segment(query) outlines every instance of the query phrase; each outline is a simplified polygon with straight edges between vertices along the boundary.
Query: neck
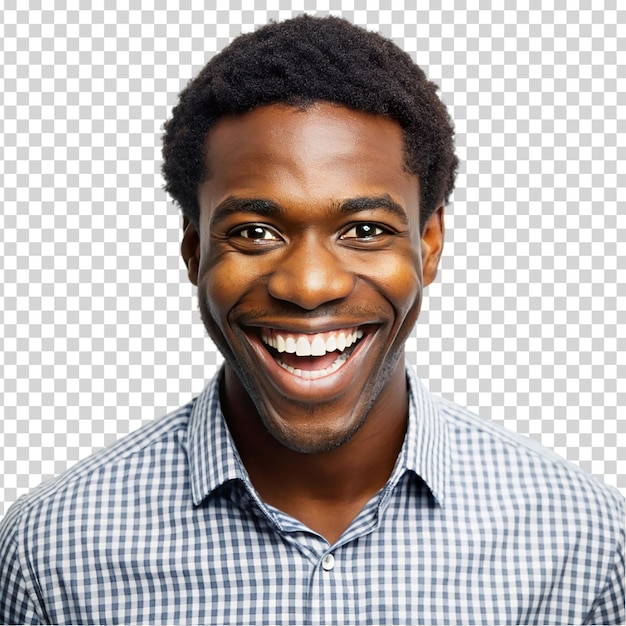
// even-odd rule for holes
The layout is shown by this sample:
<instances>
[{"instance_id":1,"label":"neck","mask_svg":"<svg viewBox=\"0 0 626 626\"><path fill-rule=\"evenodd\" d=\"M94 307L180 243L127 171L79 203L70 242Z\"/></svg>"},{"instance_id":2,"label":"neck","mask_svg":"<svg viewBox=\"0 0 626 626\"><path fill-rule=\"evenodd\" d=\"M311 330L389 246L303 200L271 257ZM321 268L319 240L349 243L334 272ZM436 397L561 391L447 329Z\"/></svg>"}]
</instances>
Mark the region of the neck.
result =
<instances>
[{"instance_id":1,"label":"neck","mask_svg":"<svg viewBox=\"0 0 626 626\"><path fill-rule=\"evenodd\" d=\"M302 453L287 448L266 430L254 405L234 372L227 367L222 394L223 409L238 451L254 486L267 503L299 519L331 540L336 539L368 500L385 485L393 470L405 436L408 411L408 398L403 361L377 398L362 425L348 441L332 450L312 453Z\"/></svg>"}]
</instances>

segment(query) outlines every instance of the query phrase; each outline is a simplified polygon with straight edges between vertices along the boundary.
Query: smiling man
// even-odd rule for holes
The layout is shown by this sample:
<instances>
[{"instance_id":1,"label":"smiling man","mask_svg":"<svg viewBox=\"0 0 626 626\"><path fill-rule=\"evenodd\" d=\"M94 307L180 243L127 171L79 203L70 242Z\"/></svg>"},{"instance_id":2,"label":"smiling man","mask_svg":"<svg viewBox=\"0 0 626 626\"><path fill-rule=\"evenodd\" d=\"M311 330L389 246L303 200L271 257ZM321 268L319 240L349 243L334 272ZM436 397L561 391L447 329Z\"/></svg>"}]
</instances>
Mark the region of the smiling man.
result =
<instances>
[{"instance_id":1,"label":"smiling man","mask_svg":"<svg viewBox=\"0 0 626 626\"><path fill-rule=\"evenodd\" d=\"M404 440L409 405L403 349L419 312L422 288L433 280L442 243L442 207L430 217L421 242L418 178L406 168L401 127L389 118L322 101L305 106L265 105L244 114L221 119L209 133L206 158L211 174L198 186L199 220L187 226L182 249L192 282L198 286L199 304L205 326L227 359L223 382L223 406L236 446L254 485L264 500L301 521L333 543L390 476Z\"/></svg>"},{"instance_id":2,"label":"smiling man","mask_svg":"<svg viewBox=\"0 0 626 626\"><path fill-rule=\"evenodd\" d=\"M404 345L419 315L423 291L435 278L444 238L444 208L454 185L456 165L451 121L435 89L409 57L388 40L338 19L305 16L243 35L213 59L183 93L165 128L163 169L167 190L184 212L182 253L206 329L225 357L224 367L199 398L88 460L14 504L0 529L0 617L7 623L214 623L391 624L620 623L624 618L624 502L620 495L537 445L502 430L455 405L430 395L404 361Z\"/></svg>"}]
</instances>

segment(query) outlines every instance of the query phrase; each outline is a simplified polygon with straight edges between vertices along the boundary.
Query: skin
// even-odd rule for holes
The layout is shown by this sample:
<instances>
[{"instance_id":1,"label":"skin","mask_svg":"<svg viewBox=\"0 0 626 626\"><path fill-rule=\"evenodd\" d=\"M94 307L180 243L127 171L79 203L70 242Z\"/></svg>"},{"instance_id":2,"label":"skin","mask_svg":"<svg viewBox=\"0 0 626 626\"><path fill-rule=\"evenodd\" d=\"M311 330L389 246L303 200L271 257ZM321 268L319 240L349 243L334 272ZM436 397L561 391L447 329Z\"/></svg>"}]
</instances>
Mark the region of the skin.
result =
<instances>
[{"instance_id":1,"label":"skin","mask_svg":"<svg viewBox=\"0 0 626 626\"><path fill-rule=\"evenodd\" d=\"M199 308L207 331L226 358L221 400L225 417L250 478L264 500L299 519L333 543L390 476L405 436L408 404L403 347L419 314L423 288L434 280L443 244L443 202L421 230L419 222L419 180L405 169L401 128L395 121L328 103L317 103L305 109L276 104L220 119L206 138L208 175L197 191L202 214L198 228L187 222L181 248L191 282L198 287ZM359 327L365 335L339 370L315 380L304 380L280 367L260 336L272 332L306 335Z\"/></svg>"}]
</instances>

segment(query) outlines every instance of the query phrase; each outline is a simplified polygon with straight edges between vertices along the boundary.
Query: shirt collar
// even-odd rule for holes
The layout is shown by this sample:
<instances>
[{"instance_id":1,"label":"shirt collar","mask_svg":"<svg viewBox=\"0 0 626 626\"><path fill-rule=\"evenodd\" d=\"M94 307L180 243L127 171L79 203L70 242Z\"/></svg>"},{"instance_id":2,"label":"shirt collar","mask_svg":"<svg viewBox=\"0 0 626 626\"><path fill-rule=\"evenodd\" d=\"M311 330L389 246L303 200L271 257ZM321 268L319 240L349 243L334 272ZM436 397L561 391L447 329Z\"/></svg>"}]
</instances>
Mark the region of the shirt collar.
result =
<instances>
[{"instance_id":1,"label":"shirt collar","mask_svg":"<svg viewBox=\"0 0 626 626\"><path fill-rule=\"evenodd\" d=\"M242 480L252 491L252 485L234 444L220 407L219 392L222 375L220 372L207 386L203 392L196 400L190 416L188 438L188 453L193 501L197 506L214 490L231 480ZM443 506L446 489L449 464L449 443L444 416L440 414L438 404L416 375L412 366L407 365L407 376L409 395L409 416L407 434L395 469L389 483L395 483L407 471L412 471L423 480L438 503Z\"/></svg>"},{"instance_id":2,"label":"shirt collar","mask_svg":"<svg viewBox=\"0 0 626 626\"><path fill-rule=\"evenodd\" d=\"M223 373L223 369L212 380L197 399L191 412L188 430L188 453L193 503L198 506L209 494L228 481L237 480L250 481L231 436L220 406L220 384Z\"/></svg>"},{"instance_id":3,"label":"shirt collar","mask_svg":"<svg viewBox=\"0 0 626 626\"><path fill-rule=\"evenodd\" d=\"M436 397L432 395L417 376L412 366L407 364L407 378L409 393L409 416L407 433L399 461L404 461L404 469L413 472L423 480L440 506L443 506L447 489L450 464L449 436L447 430L447 423L444 416L441 412Z\"/></svg>"}]
</instances>

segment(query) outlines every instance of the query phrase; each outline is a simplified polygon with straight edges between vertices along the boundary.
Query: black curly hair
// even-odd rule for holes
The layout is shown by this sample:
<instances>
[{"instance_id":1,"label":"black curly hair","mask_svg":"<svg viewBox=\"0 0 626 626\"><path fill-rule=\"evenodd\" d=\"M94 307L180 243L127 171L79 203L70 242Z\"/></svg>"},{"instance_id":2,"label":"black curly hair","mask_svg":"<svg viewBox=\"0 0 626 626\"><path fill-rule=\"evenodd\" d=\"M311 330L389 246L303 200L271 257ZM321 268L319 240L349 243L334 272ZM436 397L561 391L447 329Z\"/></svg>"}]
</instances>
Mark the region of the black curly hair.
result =
<instances>
[{"instance_id":1,"label":"black curly hair","mask_svg":"<svg viewBox=\"0 0 626 626\"><path fill-rule=\"evenodd\" d=\"M271 23L251 33L239 36L221 52L212 58L200 73L183 91L170 119L164 124L162 172L165 180L165 189L182 209L184 216L197 226L199 221L198 186L207 176L209 164L205 162L204 142L208 132L222 114L243 113L263 105L279 102L304 108L318 101L328 101L366 112L388 116L399 123L403 131L406 166L420 181L420 222L422 227L435 209L448 199L453 189L458 161L454 152L454 129L445 106L436 95L437 86L431 82L409 56L391 41L376 33L364 30L341 18L303 15L280 23Z\"/></svg>"}]
</instances>

